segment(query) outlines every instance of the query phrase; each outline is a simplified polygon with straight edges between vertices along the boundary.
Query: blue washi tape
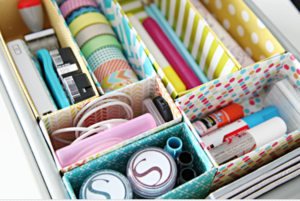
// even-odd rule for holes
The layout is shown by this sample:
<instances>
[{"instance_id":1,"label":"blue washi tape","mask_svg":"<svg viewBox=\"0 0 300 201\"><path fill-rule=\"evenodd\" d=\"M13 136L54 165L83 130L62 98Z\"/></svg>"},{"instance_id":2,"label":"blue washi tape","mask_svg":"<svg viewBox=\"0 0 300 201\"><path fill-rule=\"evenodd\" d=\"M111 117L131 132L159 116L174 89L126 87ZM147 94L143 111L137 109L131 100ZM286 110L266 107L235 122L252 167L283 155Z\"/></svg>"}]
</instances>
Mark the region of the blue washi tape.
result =
<instances>
[{"instance_id":1,"label":"blue washi tape","mask_svg":"<svg viewBox=\"0 0 300 201\"><path fill-rule=\"evenodd\" d=\"M68 17L67 17L66 21L68 25L76 18L83 14L92 12L96 12L100 13L100 10L97 8L93 7L89 6L91 7L82 7L78 9L71 13L72 14Z\"/></svg>"}]
</instances>

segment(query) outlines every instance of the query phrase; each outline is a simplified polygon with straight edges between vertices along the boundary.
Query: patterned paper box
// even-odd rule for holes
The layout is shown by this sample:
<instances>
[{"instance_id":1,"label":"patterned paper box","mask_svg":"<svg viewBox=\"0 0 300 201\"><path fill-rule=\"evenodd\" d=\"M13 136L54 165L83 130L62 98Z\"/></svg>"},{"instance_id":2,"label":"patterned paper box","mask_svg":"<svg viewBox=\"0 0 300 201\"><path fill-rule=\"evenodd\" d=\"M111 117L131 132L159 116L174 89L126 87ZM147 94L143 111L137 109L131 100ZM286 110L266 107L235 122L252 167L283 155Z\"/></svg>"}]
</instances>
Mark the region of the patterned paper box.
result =
<instances>
[{"instance_id":1,"label":"patterned paper box","mask_svg":"<svg viewBox=\"0 0 300 201\"><path fill-rule=\"evenodd\" d=\"M111 92L111 94L118 92L122 92L127 94L131 96L133 100L133 108L134 118L143 114L143 108L142 103L144 99L149 98L153 98L157 96L162 96L168 103L171 109L173 116L173 120L162 125L156 128L141 134L133 138L123 142L108 149L100 153L95 154L68 167L66 167L61 170L61 168L54 153L58 149L62 147L66 146L66 144L59 142L55 140L51 140L50 135L53 132L61 128L66 128L72 126L72 122L75 116L80 110L83 106L83 104L77 105L77 107L72 110L63 110L58 113L54 113L46 116L41 119L40 125L42 129L45 138L49 146L56 161L58 167L62 172L66 172L91 161L113 151L147 136L151 135L154 133L174 125L182 121L182 116L160 79L154 76L143 80L137 83L132 84L124 88ZM90 125L96 122L114 118L123 118L125 113L124 114L124 109L120 106L114 106L107 108L100 111L86 120L85 125L86 126ZM74 133L70 132L68 133L64 133L60 135L60 138L67 140L74 140ZM127 100L123 98L118 98L125 103Z\"/></svg>"},{"instance_id":2,"label":"patterned paper box","mask_svg":"<svg viewBox=\"0 0 300 201\"><path fill-rule=\"evenodd\" d=\"M158 198L159 199L197 199L204 198L207 196L216 171L209 159L207 157L204 151L202 150L194 136L185 122L180 124L128 145L122 148L104 156L64 174L63 180L69 194L72 199L78 199L79 190L84 180L93 173L103 169L112 169L126 175L126 169L127 163L131 155L140 149L153 146L163 148L170 137L175 136L180 138L183 142L183 149L191 152L194 157L194 166L197 173L198 177L178 187Z\"/></svg>"},{"instance_id":3,"label":"patterned paper box","mask_svg":"<svg viewBox=\"0 0 300 201\"><path fill-rule=\"evenodd\" d=\"M207 73L209 79L214 79L231 73L237 71L241 68L240 64L233 58L229 52L203 19L190 2L186 0L157 0L159 1L154 1L165 16L168 21L176 32L196 61L196 63L200 65L202 70ZM132 13L141 20L147 17L147 15L142 6L142 0L133 0L129 1L123 0L115 1L111 0L107 1L101 0L97 0L107 15L111 15L114 16L114 22L118 18L115 14L117 11L118 17L122 17L124 21L132 28L131 30L135 33L138 39L141 43L150 59L155 69L173 98L184 95L190 91L186 91L178 94L161 69L158 65L154 58L141 40L136 31L132 26L125 13ZM118 25L111 21L110 21L114 26Z\"/></svg>"},{"instance_id":4,"label":"patterned paper box","mask_svg":"<svg viewBox=\"0 0 300 201\"><path fill-rule=\"evenodd\" d=\"M278 55L266 61L264 61L229 75L210 82L210 83L178 99L176 103L183 112L184 120L192 122L199 118L201 118L221 107L223 107L234 102L239 103L243 106L245 115L247 116L264 108L263 101L263 97L265 93L270 87L275 80L287 78L293 86L300 90L300 64L291 53ZM192 130L202 147L218 170L212 186L212 191L256 169L274 159L300 146L300 130L291 133L262 147L258 148L250 153L229 162L220 166L215 162L206 148L201 139L196 132L192 125L190 125Z\"/></svg>"},{"instance_id":5,"label":"patterned paper box","mask_svg":"<svg viewBox=\"0 0 300 201\"><path fill-rule=\"evenodd\" d=\"M17 0L6 0L0 2L0 18L2 19L7 18L7 21L1 21L0 26L0 30L1 32L1 28L8 29L9 26L13 31L3 30L3 38L0 32L0 44L3 45L12 66L25 95L31 107L36 118L40 117L30 97L19 73L7 48L6 43L12 40L19 38L24 40L22 36L29 33L19 14L17 7ZM84 60L82 55L77 46L74 42L73 38L63 19L59 13L55 4L54 1L48 0L41 0L44 8L45 25L44 27L48 28L52 27L55 31L58 39L62 47L70 47L73 51L77 59L82 71L86 74L92 86L95 93L95 97L91 98L78 104L82 104L89 101L94 98L99 96L96 86L94 85L90 74L88 70L89 68ZM73 110L77 105L73 105L63 110ZM7 37L8 41L4 41ZM8 8L9 12L6 12ZM4 13L10 13L8 15Z\"/></svg>"}]
</instances>

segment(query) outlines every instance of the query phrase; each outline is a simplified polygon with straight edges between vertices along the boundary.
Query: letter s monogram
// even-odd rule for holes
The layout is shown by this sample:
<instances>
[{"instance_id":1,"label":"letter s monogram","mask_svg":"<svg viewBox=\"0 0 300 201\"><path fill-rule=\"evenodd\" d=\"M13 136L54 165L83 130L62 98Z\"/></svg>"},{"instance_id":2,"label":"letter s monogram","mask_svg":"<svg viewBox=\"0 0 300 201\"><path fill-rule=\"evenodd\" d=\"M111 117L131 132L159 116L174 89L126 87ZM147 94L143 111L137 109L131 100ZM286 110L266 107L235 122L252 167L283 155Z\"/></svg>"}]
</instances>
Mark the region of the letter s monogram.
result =
<instances>
[{"instance_id":1,"label":"letter s monogram","mask_svg":"<svg viewBox=\"0 0 300 201\"><path fill-rule=\"evenodd\" d=\"M136 164L136 166L134 166L133 171L133 175L136 177L143 177L147 175L151 172L153 171L157 171L160 175L160 177L158 181L153 185L151 186L154 186L161 180L162 176L162 171L159 167L155 166L151 168L143 173L138 173L136 170L137 167L141 162L146 161L146 158L143 159Z\"/></svg>"},{"instance_id":2,"label":"letter s monogram","mask_svg":"<svg viewBox=\"0 0 300 201\"><path fill-rule=\"evenodd\" d=\"M111 199L111 198L110 194L106 192L100 191L97 190L92 188L92 186L93 182L98 181L104 181L108 183L109 183L109 180L101 179L97 179L89 181L89 183L87 185L87 189L91 192L97 194L102 195L106 197L106 199Z\"/></svg>"}]
</instances>

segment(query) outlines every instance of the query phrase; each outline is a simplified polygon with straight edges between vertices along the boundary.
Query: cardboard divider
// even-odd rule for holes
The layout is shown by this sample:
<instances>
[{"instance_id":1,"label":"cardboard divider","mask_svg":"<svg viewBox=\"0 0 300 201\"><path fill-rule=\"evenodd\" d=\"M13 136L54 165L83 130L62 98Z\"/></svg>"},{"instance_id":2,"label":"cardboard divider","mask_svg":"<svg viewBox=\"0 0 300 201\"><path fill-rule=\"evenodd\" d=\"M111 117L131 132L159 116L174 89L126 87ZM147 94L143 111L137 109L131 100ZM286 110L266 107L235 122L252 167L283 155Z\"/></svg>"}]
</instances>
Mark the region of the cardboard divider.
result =
<instances>
[{"instance_id":1,"label":"cardboard divider","mask_svg":"<svg viewBox=\"0 0 300 201\"><path fill-rule=\"evenodd\" d=\"M291 53L284 54L276 56L266 61L261 62L240 71L213 81L206 85L176 100L176 103L184 113L184 119L189 122L195 121L204 117L220 108L228 105L232 103L238 103L243 105L245 117L264 108L263 99L265 93L275 81L286 77L292 85L299 90L300 88L300 64ZM201 139L192 125L189 123L190 126L197 139L215 166L219 168L210 190L214 190L248 173L300 146L300 134L299 130L283 136L278 139L236 159L219 166L212 157Z\"/></svg>"},{"instance_id":2,"label":"cardboard divider","mask_svg":"<svg viewBox=\"0 0 300 201\"><path fill-rule=\"evenodd\" d=\"M141 134L133 138L116 145L100 153L95 154L70 166L66 167L62 169L57 161L56 156L54 152L58 149L68 145L61 142L55 140L50 137L51 133L59 129L63 128L72 127L72 122L75 116L80 110L83 106L83 104L79 105L73 110L65 110L58 113L51 114L46 116L41 119L40 125L45 138L51 150L57 164L59 170L66 172L71 170L86 163L102 156L133 142L169 127L174 125L182 121L182 116L171 97L168 93L160 79L157 77L151 77L134 84L133 84L110 93L121 92L125 93L131 96L133 100L133 108L134 117L137 117L145 113L143 105L143 100L147 98L151 98L152 99L158 96L162 96L168 103L173 115L173 120L151 130ZM116 118L124 118L124 109L120 106L113 106L103 110L87 119L87 125L90 125L100 121ZM74 132L67 133L62 133L59 137L66 140L74 140ZM126 102L125 98L119 98L120 101Z\"/></svg>"},{"instance_id":3,"label":"cardboard divider","mask_svg":"<svg viewBox=\"0 0 300 201\"><path fill-rule=\"evenodd\" d=\"M16 39L20 39L24 40L24 35L31 33L23 21L20 15L18 10L17 5L20 0L5 0L0 2L0 18L5 20L0 21L0 29L2 36L0 36L0 41L6 50L6 53L9 58L14 69L14 71L30 105L36 118L41 117L41 116L37 111L22 80L22 79L7 48L6 43ZM86 74L93 88L95 96L78 104L82 104L87 102L94 98L100 96L88 70L88 67L83 59L81 54L71 35L71 34L56 8L56 3L50 0L42 0L42 4L44 13L44 29L53 28L55 31L61 47L70 47L73 51L80 66L82 71ZM77 104L76 104L62 110L73 110ZM55 113L59 112L60 110L56 112Z\"/></svg>"},{"instance_id":4,"label":"cardboard divider","mask_svg":"<svg viewBox=\"0 0 300 201\"><path fill-rule=\"evenodd\" d=\"M213 168L211 163L191 132L185 122L177 125L153 135L149 136L106 155L93 161L88 164L84 165L64 174L63 179L71 199L77 199L78 197L80 188L84 180L90 175L100 170L107 169L111 169L119 172L126 176L126 171L127 163L131 155L140 149L148 147L155 147L164 148L167 140L171 137L179 137L183 142L183 151L189 151L194 157L194 168L197 174L196 178L186 183L175 188L169 192L157 198L160 199L202 199L206 197L208 193L210 184L211 183L217 168Z\"/></svg>"},{"instance_id":5,"label":"cardboard divider","mask_svg":"<svg viewBox=\"0 0 300 201\"><path fill-rule=\"evenodd\" d=\"M226 48L220 41L200 15L194 8L189 1L185 0L160 0L158 1L154 1L165 16L182 41L194 58L201 69L208 73L207 74L209 79L214 79L231 73L237 71L241 68L240 64L232 56ZM141 40L136 31L130 22L125 13L132 13L138 17L141 21L148 16L142 5L142 0L129 1L119 0L117 4L113 1L109 4L103 4L102 6L106 12L113 12L113 10L120 10L126 21L132 28L138 37L139 40ZM184 92L178 93L168 79L143 42L141 41L142 45L145 49L147 54L151 60L152 64L168 90L174 99L196 89L198 87ZM207 35L209 35L208 39L213 41L213 45L220 49L221 54L217 55L214 48L204 48L204 45L207 40ZM201 36L201 30L207 33ZM98 3L102 4L103 0L97 0ZM184 8L179 10L179 7ZM213 57L214 61L212 62Z\"/></svg>"}]
</instances>

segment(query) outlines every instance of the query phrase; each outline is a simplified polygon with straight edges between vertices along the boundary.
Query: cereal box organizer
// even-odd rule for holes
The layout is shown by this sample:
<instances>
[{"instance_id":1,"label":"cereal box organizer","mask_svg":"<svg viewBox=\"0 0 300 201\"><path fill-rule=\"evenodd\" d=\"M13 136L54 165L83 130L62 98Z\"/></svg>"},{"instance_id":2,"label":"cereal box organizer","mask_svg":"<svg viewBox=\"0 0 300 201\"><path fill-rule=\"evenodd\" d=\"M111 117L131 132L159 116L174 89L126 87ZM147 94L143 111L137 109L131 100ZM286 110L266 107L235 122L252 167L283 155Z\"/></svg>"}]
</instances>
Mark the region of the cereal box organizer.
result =
<instances>
[{"instance_id":1,"label":"cereal box organizer","mask_svg":"<svg viewBox=\"0 0 300 201\"><path fill-rule=\"evenodd\" d=\"M186 123L181 123L158 133L142 139L133 143L127 145L122 148L110 153L82 166L72 170L64 174L63 179L65 185L72 200L73 199L77 199L79 194L80 187L85 179L94 172L105 169L112 169L126 175L126 168L128 160L133 153L143 148L150 147L156 147L163 148L170 137L179 137L183 143L183 150L191 152L194 157L194 166L198 176L194 179L186 183L157 198L160 199L186 199L205 198L208 192L216 170L203 150L200 146L192 133Z\"/></svg>"},{"instance_id":2,"label":"cereal box organizer","mask_svg":"<svg viewBox=\"0 0 300 201\"><path fill-rule=\"evenodd\" d=\"M209 80L221 77L225 75L241 69L241 66L227 48L218 37L199 13L192 3L190 1L182 0L177 0L173 1L167 0L156 0L155 3L184 45L193 57L201 70L202 70ZM239 18L240 25L248 29L242 27L243 37L236 38L233 33L229 32L232 36L251 57L257 62L264 59L279 53L283 53L285 51L269 31L251 11L248 7L241 2L238 1L231 4L240 4L244 7L240 8L248 11L250 20L246 21ZM149 16L143 7L146 5L146 1L137 0L128 2L128 1L121 0L117 2L122 6L116 9L118 10L122 9L125 14L133 14L142 22L146 18ZM177 92L164 72L163 66L159 66L143 42L142 43L158 74L173 98L179 97L193 90L193 89L182 92ZM114 10L107 10L119 5L113 2L103 6L107 12L111 12ZM253 38L254 42L253 46L245 46L239 42L244 41L251 41L251 37ZM252 54L252 48L256 48L255 55L260 54L259 58L255 57ZM257 20L257 26L248 26L249 22L253 23ZM257 29L256 34L251 35L252 32L251 27ZM126 15L125 19L132 25L128 17ZM101 4L101 0L97 0L100 4ZM221 12L215 12L220 15ZM137 32L133 25L133 29ZM222 1L217 1L221 3L222 5Z\"/></svg>"},{"instance_id":3,"label":"cereal box organizer","mask_svg":"<svg viewBox=\"0 0 300 201\"><path fill-rule=\"evenodd\" d=\"M22 88L25 95L34 113L35 117L41 117L43 114L38 114L37 110L31 99L27 90L14 62L6 45L6 43L16 39L23 39L23 36L30 33L30 31L23 22L17 8L18 0L10 0L6 1L1 1L0 6L0 18L5 20L1 20L0 27L1 34L0 35L0 40L1 44L5 47L7 55L8 56L19 83ZM93 82L84 59L83 58L68 29L65 25L65 23L58 12L54 2L50 0L42 0L42 4L44 12L44 28L53 28L55 31L59 42L62 48L66 47L70 47L73 51L82 71L87 75L87 77L91 84L95 95L92 99L99 96L97 89ZM76 104L69 107L62 110L70 111L76 108ZM84 102L88 102L89 100L84 101L77 104L80 105L84 104Z\"/></svg>"},{"instance_id":4,"label":"cereal box organizer","mask_svg":"<svg viewBox=\"0 0 300 201\"><path fill-rule=\"evenodd\" d=\"M263 61L227 76L217 79L202 87L176 100L176 103L183 113L184 119L193 122L197 119L203 117L221 107L234 103L239 103L243 108L245 117L264 108L263 99L266 92L275 81L285 77L295 88L300 89L300 64L290 52L285 54L279 55L270 58L269 60ZM212 157L201 139L192 125L190 125L197 139L218 170L212 184L211 190L214 190L250 172L300 146L300 129L287 134L276 140L240 157L219 166Z\"/></svg>"},{"instance_id":5,"label":"cereal box organizer","mask_svg":"<svg viewBox=\"0 0 300 201\"><path fill-rule=\"evenodd\" d=\"M132 107L133 111L133 118L137 117L145 113L143 104L143 100L150 98L152 99L158 96L162 96L167 102L171 110L174 119L155 128L105 150L100 153L95 154L66 167L62 168L54 152L58 149L66 146L67 144L56 140L50 137L53 132L59 129L71 127L75 116L81 110L82 106L78 105L72 110L66 110L48 115L42 118L40 122L40 126L57 164L58 169L62 172L67 172L82 165L122 147L154 133L174 125L182 121L182 116L178 109L165 88L160 79L156 76L150 77L137 83L122 88L110 93L111 94L119 92L125 93L131 97L133 101ZM101 121L109 119L122 118L125 116L125 111L123 107L119 106L111 106L97 112L92 115L85 121L83 126L88 126ZM68 132L60 134L59 138L73 141L75 138L74 132ZM118 97L116 94L116 98L123 102L128 103L127 99L123 97Z\"/></svg>"},{"instance_id":6,"label":"cereal box organizer","mask_svg":"<svg viewBox=\"0 0 300 201\"><path fill-rule=\"evenodd\" d=\"M185 0L177 0L173 1L155 1L162 13L165 14L166 18L182 41L198 64L207 76L209 80L217 78L231 73L240 69L240 65L238 63L231 55L220 41L211 30L210 28L200 15L196 11L190 2ZM110 22L114 27L118 27L118 23L122 18L124 23L128 24L133 32L136 33L138 39L141 43L150 59L155 69L173 98L180 96L186 93L186 91L178 93L165 75L163 70L156 61L140 38L137 31L131 23L126 14L131 13L135 15L141 21L148 16L143 7L142 1L138 0L132 1L107 1L97 0L107 17L108 16L115 16L110 19L109 17Z\"/></svg>"}]
</instances>

